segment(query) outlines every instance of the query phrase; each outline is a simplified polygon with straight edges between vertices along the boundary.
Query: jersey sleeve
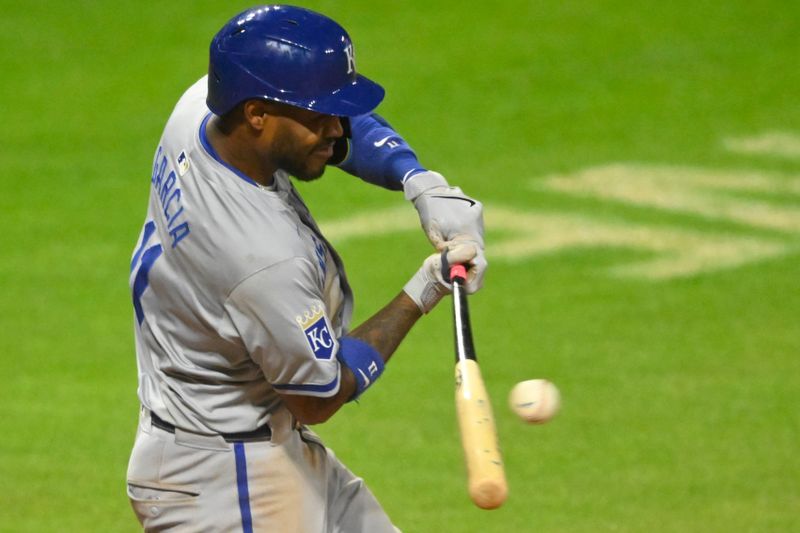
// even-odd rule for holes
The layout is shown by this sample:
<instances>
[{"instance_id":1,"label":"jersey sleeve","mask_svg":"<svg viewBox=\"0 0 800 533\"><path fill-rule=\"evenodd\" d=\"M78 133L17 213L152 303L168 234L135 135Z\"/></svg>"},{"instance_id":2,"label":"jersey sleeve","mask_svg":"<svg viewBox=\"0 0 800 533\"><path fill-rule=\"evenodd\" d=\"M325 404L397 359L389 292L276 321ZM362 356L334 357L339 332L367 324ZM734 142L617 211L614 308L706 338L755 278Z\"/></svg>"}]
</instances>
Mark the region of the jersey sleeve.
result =
<instances>
[{"instance_id":1,"label":"jersey sleeve","mask_svg":"<svg viewBox=\"0 0 800 533\"><path fill-rule=\"evenodd\" d=\"M327 397L337 394L340 382L340 367L336 356L339 345L324 302L316 268L305 258L292 258L259 271L243 281L232 291L225 304L226 312L251 357L261 368L267 380L276 391L283 393Z\"/></svg>"}]
</instances>

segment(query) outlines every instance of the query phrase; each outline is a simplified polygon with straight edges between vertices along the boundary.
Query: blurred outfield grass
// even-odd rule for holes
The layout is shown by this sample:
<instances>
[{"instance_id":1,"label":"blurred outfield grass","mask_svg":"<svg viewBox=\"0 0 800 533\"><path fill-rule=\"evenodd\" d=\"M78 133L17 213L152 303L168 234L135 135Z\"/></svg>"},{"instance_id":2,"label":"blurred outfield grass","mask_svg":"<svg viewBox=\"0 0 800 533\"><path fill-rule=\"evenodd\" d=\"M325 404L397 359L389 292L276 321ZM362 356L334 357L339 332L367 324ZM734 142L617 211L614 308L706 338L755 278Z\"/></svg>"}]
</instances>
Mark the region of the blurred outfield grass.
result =
<instances>
[{"instance_id":1,"label":"blurred outfield grass","mask_svg":"<svg viewBox=\"0 0 800 533\"><path fill-rule=\"evenodd\" d=\"M396 522L405 532L800 531L800 411L800 290L798 262L800 227L780 230L689 212L560 193L546 186L545 175L568 175L614 162L770 174L777 188L718 193L716 200L765 201L792 223L800 205L796 184L800 158L727 150L723 141L777 131L800 136L800 6L786 1L632 2L337 2L304 2L340 21L355 39L359 70L384 84L389 95L380 110L405 135L426 162L487 204L487 242L491 266L484 291L472 298L476 341L497 417L512 493L505 507L490 513L473 508L466 495L452 402L452 343L447 304L421 322L398 352L380 386L317 430L352 469L364 477ZM5 378L0 391L0 531L137 531L124 491L124 475L136 419L135 368L127 278L130 253L143 220L152 154L164 121L180 93L205 70L208 41L220 25L246 4L241 2L3 2L0 20L0 153L2 230L0 272L0 371ZM593 223L713 235L722 239L751 238L779 247L780 253L733 268L699 270L692 275L659 279L608 275L608 268L651 258L651 251L625 246L570 247L513 259L491 253L514 236L514 227L490 222L506 212L584 217ZM338 241L357 295L356 324L396 293L429 250L419 230ZM331 170L324 180L301 188L314 214L331 225L355 213L401 205L402 199ZM561 386L564 411L550 426L527 427L512 419L504 398L516 380L546 376Z\"/></svg>"}]
</instances>

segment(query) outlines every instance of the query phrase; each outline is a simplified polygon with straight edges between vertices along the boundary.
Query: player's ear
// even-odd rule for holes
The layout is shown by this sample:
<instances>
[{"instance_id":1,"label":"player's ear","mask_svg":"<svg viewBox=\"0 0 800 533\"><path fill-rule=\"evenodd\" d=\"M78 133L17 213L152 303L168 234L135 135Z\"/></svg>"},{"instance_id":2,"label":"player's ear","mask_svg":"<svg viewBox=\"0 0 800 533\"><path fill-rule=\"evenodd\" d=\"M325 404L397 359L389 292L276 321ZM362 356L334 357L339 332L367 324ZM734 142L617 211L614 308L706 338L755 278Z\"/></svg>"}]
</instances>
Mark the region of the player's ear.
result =
<instances>
[{"instance_id":1,"label":"player's ear","mask_svg":"<svg viewBox=\"0 0 800 533\"><path fill-rule=\"evenodd\" d=\"M259 99L252 99L245 102L243 108L243 113L245 121L253 128L259 130L263 130L265 126L265 122L268 116L267 105L266 101Z\"/></svg>"}]
</instances>

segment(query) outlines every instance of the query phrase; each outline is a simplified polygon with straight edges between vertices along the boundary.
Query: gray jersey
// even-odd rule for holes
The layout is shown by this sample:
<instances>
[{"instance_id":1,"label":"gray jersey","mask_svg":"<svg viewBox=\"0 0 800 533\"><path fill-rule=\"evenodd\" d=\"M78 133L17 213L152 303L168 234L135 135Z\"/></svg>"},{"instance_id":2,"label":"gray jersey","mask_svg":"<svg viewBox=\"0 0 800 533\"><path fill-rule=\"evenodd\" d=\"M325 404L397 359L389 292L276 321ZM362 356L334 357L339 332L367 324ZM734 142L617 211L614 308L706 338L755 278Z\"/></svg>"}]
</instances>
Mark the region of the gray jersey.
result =
<instances>
[{"instance_id":1,"label":"gray jersey","mask_svg":"<svg viewBox=\"0 0 800 533\"><path fill-rule=\"evenodd\" d=\"M139 378L139 397L144 406L179 427L203 433L227 433L253 430L267 422L272 411L280 405L280 393L331 396L339 390L340 367L336 357L338 339L346 330L352 311L352 298L340 260L319 231L285 172L276 172L274 190L265 189L222 161L205 138L205 127L210 115L205 103L207 82L204 76L183 95L169 118L156 152L147 217L132 258L130 280L135 312L134 321Z\"/></svg>"}]
</instances>

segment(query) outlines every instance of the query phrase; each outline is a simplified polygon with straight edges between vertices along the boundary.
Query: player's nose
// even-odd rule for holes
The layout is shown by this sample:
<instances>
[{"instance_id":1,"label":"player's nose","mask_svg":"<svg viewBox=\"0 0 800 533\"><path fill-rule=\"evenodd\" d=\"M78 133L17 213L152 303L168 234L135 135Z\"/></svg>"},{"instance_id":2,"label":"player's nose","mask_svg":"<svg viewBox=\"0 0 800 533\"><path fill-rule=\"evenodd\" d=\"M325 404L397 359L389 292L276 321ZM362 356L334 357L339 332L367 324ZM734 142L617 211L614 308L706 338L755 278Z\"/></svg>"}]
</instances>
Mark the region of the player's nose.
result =
<instances>
[{"instance_id":1,"label":"player's nose","mask_svg":"<svg viewBox=\"0 0 800 533\"><path fill-rule=\"evenodd\" d=\"M344 132L340 117L336 116L330 116L325 124L325 128L322 135L326 138L332 138L330 139L338 138L343 136Z\"/></svg>"}]
</instances>

